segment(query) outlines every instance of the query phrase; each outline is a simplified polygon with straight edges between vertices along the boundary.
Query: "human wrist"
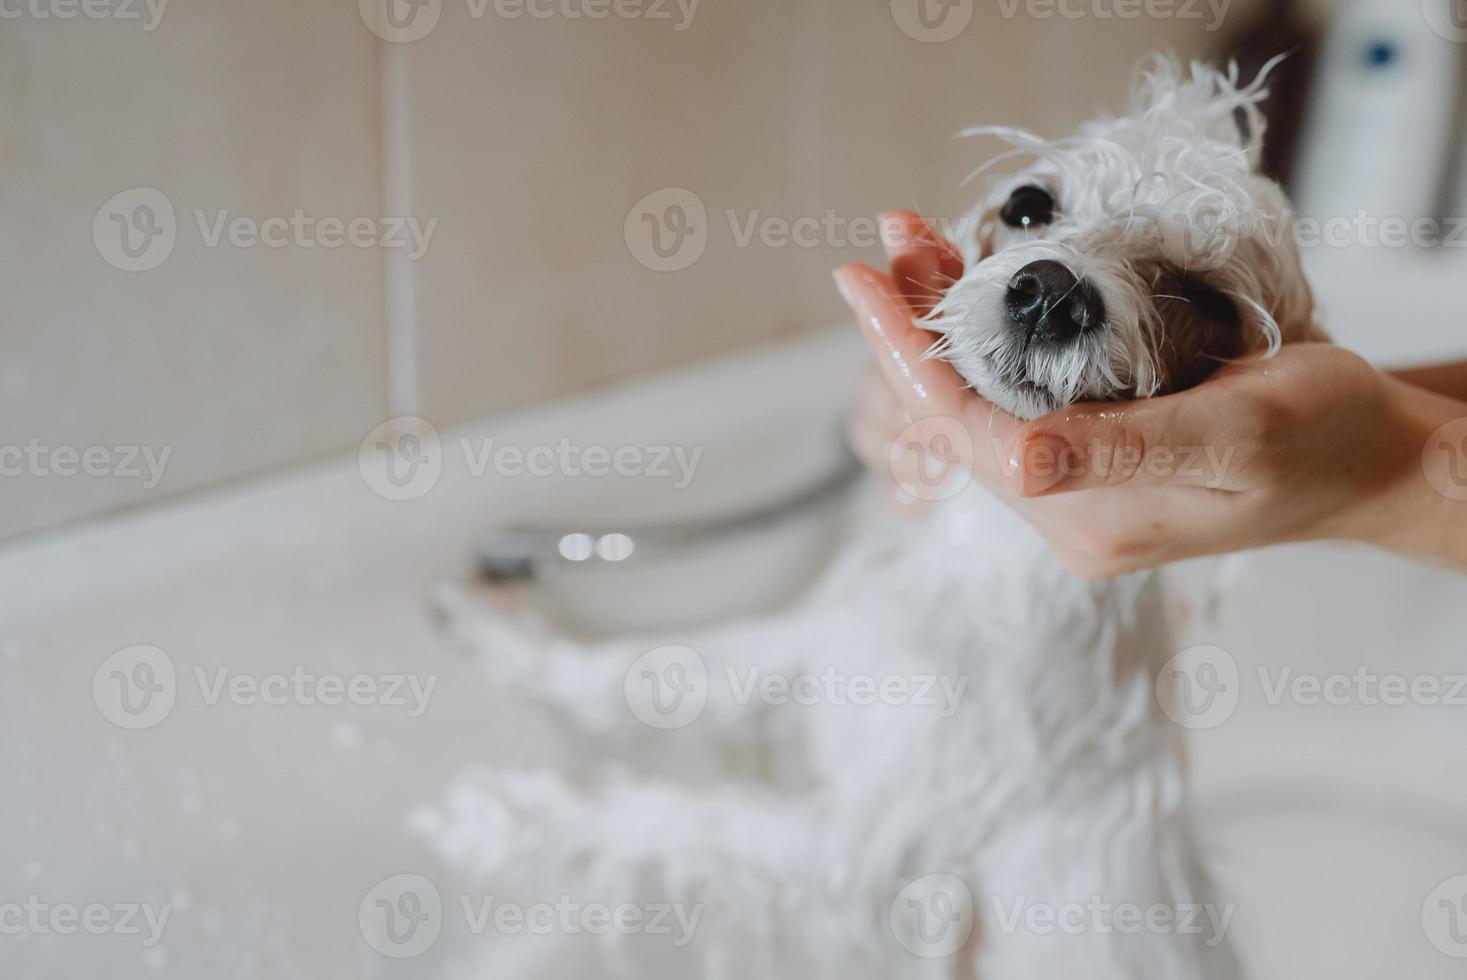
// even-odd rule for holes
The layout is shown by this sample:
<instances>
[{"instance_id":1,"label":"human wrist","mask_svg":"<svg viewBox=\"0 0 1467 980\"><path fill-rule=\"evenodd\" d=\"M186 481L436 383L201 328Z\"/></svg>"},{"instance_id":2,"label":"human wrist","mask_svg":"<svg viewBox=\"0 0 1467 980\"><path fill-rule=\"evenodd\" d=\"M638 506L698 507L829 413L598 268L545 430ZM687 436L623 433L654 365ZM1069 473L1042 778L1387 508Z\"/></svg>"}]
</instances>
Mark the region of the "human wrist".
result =
<instances>
[{"instance_id":1,"label":"human wrist","mask_svg":"<svg viewBox=\"0 0 1467 980\"><path fill-rule=\"evenodd\" d=\"M1467 571L1467 403L1438 395L1397 378L1386 377L1385 424L1372 463L1371 472L1356 503L1343 515L1348 526L1346 536L1413 557L1437 558Z\"/></svg>"}]
</instances>

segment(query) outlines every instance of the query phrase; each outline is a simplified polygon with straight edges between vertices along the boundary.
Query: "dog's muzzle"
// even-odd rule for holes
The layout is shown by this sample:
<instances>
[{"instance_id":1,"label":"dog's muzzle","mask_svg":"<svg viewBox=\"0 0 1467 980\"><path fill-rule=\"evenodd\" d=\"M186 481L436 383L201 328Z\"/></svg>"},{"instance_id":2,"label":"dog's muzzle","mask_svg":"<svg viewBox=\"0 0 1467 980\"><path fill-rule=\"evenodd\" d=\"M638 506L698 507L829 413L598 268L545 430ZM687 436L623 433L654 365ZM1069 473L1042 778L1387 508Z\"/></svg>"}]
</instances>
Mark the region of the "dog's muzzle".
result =
<instances>
[{"instance_id":1,"label":"dog's muzzle","mask_svg":"<svg viewBox=\"0 0 1467 980\"><path fill-rule=\"evenodd\" d=\"M1104 307L1100 296L1094 288L1078 279L1070 269L1059 261L1046 259L1032 262L1020 269L1009 282L1005 303L1009 324L1030 343L1041 342L1059 345L1070 343L1087 330L1097 328L1104 320Z\"/></svg>"}]
</instances>

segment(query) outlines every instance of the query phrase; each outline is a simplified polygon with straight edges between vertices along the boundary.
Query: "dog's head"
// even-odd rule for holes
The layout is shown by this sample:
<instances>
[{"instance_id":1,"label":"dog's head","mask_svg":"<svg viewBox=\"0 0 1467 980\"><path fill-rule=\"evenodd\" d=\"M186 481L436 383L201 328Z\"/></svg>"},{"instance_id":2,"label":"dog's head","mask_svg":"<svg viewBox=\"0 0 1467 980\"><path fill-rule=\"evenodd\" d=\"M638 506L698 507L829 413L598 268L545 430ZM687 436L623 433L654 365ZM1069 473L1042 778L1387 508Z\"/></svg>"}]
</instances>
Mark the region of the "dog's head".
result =
<instances>
[{"instance_id":1,"label":"dog's head","mask_svg":"<svg viewBox=\"0 0 1467 980\"><path fill-rule=\"evenodd\" d=\"M1130 115L1087 123L1074 137L1052 142L1012 129L985 127L969 134L1000 136L1015 148L997 159L1026 159L1027 169L997 185L989 199L965 220L960 236L967 268L925 324L943 334L936 347L980 394L1020 418L1032 418L1074 402L1150 396L1196 385L1224 360L1306 337L1312 329L1312 297L1301 270L1288 201L1277 184L1255 172L1264 123L1256 104L1263 98L1262 77L1242 88L1235 77L1195 63L1188 78L1174 63L1159 58L1135 83Z\"/></svg>"}]
</instances>

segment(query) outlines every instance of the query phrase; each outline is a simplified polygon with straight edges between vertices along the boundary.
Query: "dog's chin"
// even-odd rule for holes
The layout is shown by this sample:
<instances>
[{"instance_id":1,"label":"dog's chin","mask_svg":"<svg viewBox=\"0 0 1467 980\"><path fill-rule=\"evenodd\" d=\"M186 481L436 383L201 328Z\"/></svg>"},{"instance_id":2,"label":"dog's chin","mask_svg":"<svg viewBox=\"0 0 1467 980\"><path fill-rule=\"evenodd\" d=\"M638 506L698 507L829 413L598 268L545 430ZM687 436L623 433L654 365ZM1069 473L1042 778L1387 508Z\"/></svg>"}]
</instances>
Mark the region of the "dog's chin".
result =
<instances>
[{"instance_id":1,"label":"dog's chin","mask_svg":"<svg viewBox=\"0 0 1467 980\"><path fill-rule=\"evenodd\" d=\"M1046 388L1030 380L1007 377L994 370L985 357L974 363L965 363L965 359L953 361L954 366L976 393L1005 412L1025 421L1037 418L1063 407L1064 403Z\"/></svg>"}]
</instances>

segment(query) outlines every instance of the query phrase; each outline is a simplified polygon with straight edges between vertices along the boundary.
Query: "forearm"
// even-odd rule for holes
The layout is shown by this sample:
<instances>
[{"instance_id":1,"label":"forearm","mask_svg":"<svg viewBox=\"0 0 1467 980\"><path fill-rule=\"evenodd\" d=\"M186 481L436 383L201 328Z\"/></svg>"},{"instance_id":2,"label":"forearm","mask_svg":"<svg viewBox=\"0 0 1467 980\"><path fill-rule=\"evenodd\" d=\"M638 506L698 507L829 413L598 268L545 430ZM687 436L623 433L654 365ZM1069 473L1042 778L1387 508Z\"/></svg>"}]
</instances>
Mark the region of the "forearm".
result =
<instances>
[{"instance_id":1,"label":"forearm","mask_svg":"<svg viewBox=\"0 0 1467 980\"><path fill-rule=\"evenodd\" d=\"M1457 400L1467 400L1467 361L1431 364L1389 372L1391 376L1420 388Z\"/></svg>"},{"instance_id":2,"label":"forearm","mask_svg":"<svg viewBox=\"0 0 1467 980\"><path fill-rule=\"evenodd\" d=\"M1388 381L1393 418L1390 445L1381 447L1383 479L1355 511L1353 536L1412 557L1433 559L1467 572L1467 403L1429 391L1398 375ZM1466 372L1467 366L1453 366Z\"/></svg>"}]
</instances>

